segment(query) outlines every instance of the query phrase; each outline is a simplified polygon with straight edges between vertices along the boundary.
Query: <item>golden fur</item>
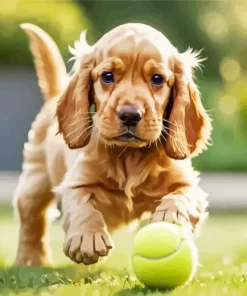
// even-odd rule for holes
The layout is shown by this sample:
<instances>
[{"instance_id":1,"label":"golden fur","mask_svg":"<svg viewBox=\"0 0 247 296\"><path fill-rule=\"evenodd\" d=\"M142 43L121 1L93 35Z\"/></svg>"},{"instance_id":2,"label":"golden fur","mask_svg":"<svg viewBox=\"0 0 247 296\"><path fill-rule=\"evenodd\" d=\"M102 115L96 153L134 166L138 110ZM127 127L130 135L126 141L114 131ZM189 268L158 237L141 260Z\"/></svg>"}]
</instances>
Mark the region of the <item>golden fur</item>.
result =
<instances>
[{"instance_id":1,"label":"golden fur","mask_svg":"<svg viewBox=\"0 0 247 296\"><path fill-rule=\"evenodd\" d=\"M193 68L200 66L200 55L190 50L180 54L164 35L151 27L141 24L127 24L119 26L103 36L95 45L90 46L85 42L85 32L71 50L75 57L74 73L70 79L67 75L58 49L49 36L39 28L28 23L21 26L29 35L40 86L45 98L45 104L32 125L24 151L23 171L15 195L20 218L19 243L16 260L18 264L35 265L47 263L51 258L49 251L47 229L49 209L56 204L54 191L61 197L63 205L65 238L64 247L65 254L78 263L90 264L98 261L99 257L106 256L113 245L109 234L121 226L143 218L147 212L152 221L167 221L188 225L193 233L206 216L206 195L198 185L198 173L194 171L191 165L191 157L200 153L208 145L211 132L211 121L202 105L199 92L193 80ZM134 131L139 141L124 141L116 138L125 131L118 118L118 112L125 106L136 106L143 116ZM100 78L103 70L114 72L115 82L110 85L103 84ZM165 79L163 86L153 87L150 83L150 76L159 72ZM89 111L93 104L96 108L96 112Z\"/></svg>"}]
</instances>

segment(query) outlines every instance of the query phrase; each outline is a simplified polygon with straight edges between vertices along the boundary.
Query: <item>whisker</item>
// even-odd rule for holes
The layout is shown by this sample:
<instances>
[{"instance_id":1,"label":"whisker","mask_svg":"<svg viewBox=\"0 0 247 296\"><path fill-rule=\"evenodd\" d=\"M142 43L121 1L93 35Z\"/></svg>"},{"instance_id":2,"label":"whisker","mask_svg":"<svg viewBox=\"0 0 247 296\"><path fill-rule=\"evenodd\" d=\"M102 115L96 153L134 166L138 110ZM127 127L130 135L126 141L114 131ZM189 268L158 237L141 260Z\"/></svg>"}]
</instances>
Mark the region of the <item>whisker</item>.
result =
<instances>
[{"instance_id":1,"label":"whisker","mask_svg":"<svg viewBox=\"0 0 247 296\"><path fill-rule=\"evenodd\" d=\"M177 149L179 150L179 146L177 145L181 142L180 141L171 135L165 130L162 129L162 131L164 131L166 135L167 135L173 139L174 139L175 143Z\"/></svg>"},{"instance_id":2,"label":"whisker","mask_svg":"<svg viewBox=\"0 0 247 296\"><path fill-rule=\"evenodd\" d=\"M163 134L161 133L160 137L161 136L166 142L167 140Z\"/></svg>"},{"instance_id":3,"label":"whisker","mask_svg":"<svg viewBox=\"0 0 247 296\"><path fill-rule=\"evenodd\" d=\"M176 140L175 143L174 143L176 147L177 150L181 152L181 150L179 146L178 147ZM161 134L161 135L166 142L168 140L164 137L165 136Z\"/></svg>"},{"instance_id":4,"label":"whisker","mask_svg":"<svg viewBox=\"0 0 247 296\"><path fill-rule=\"evenodd\" d=\"M69 124L68 127L75 125L83 120L91 121L90 120L92 119L89 117L87 118L81 118L78 120Z\"/></svg>"},{"instance_id":5,"label":"whisker","mask_svg":"<svg viewBox=\"0 0 247 296\"><path fill-rule=\"evenodd\" d=\"M83 140L84 142L87 138L88 136L89 138L90 134L91 133L87 133L84 139ZM89 128L93 128L93 124L92 126Z\"/></svg>"},{"instance_id":6,"label":"whisker","mask_svg":"<svg viewBox=\"0 0 247 296\"><path fill-rule=\"evenodd\" d=\"M168 133L166 129L164 130L163 128L162 131L163 131L170 137L171 137L176 141L178 142L176 143L180 143L181 141L175 137L174 137L169 133ZM188 143L186 144L191 147L192 147L192 145ZM168 130L170 130L169 127ZM171 131L175 132L172 130L171 130Z\"/></svg>"},{"instance_id":7,"label":"whisker","mask_svg":"<svg viewBox=\"0 0 247 296\"><path fill-rule=\"evenodd\" d=\"M176 140L175 143L174 143L176 147L177 150L180 151L181 154L182 152L179 146L178 147ZM165 140L166 142L167 140L164 136L163 134L162 136Z\"/></svg>"},{"instance_id":8,"label":"whisker","mask_svg":"<svg viewBox=\"0 0 247 296\"><path fill-rule=\"evenodd\" d=\"M181 150L177 144L175 140L175 145L177 150L178 149L180 152ZM161 134L162 138L167 142L167 140L163 134Z\"/></svg>"},{"instance_id":9,"label":"whisker","mask_svg":"<svg viewBox=\"0 0 247 296\"><path fill-rule=\"evenodd\" d=\"M183 127L183 125L175 123L172 122L166 119L163 119L163 121L168 122L168 123L178 127L181 126L179 127Z\"/></svg>"},{"instance_id":10,"label":"whisker","mask_svg":"<svg viewBox=\"0 0 247 296\"><path fill-rule=\"evenodd\" d=\"M176 138L169 133L168 132L166 129L162 129L163 132L165 132L165 134L169 136L170 138L171 136L174 140L178 141Z\"/></svg>"},{"instance_id":11,"label":"whisker","mask_svg":"<svg viewBox=\"0 0 247 296\"><path fill-rule=\"evenodd\" d=\"M90 112L86 111L84 112L78 112L77 115L84 114L96 114L98 112Z\"/></svg>"},{"instance_id":12,"label":"whisker","mask_svg":"<svg viewBox=\"0 0 247 296\"><path fill-rule=\"evenodd\" d=\"M163 126L161 127L167 129L165 130L171 131L175 133L178 131L175 130L170 128L170 127ZM179 128L178 129L179 131Z\"/></svg>"},{"instance_id":13,"label":"whisker","mask_svg":"<svg viewBox=\"0 0 247 296\"><path fill-rule=\"evenodd\" d=\"M118 160L120 157L124 152L127 148L127 145L120 153L117 158Z\"/></svg>"},{"instance_id":14,"label":"whisker","mask_svg":"<svg viewBox=\"0 0 247 296\"><path fill-rule=\"evenodd\" d=\"M93 127L94 125L93 124L89 126L90 127L85 128L83 132L84 132Z\"/></svg>"},{"instance_id":15,"label":"whisker","mask_svg":"<svg viewBox=\"0 0 247 296\"><path fill-rule=\"evenodd\" d=\"M79 126L68 134L68 135L65 136L68 137L70 136L85 126L89 123L89 121Z\"/></svg>"},{"instance_id":16,"label":"whisker","mask_svg":"<svg viewBox=\"0 0 247 296\"><path fill-rule=\"evenodd\" d=\"M83 130L82 134L86 132L84 131L86 131L94 126L92 125ZM79 137L77 137L77 138L71 141L71 143L72 143L78 140ZM89 134L86 134L86 136L84 136L83 140L84 142Z\"/></svg>"}]
</instances>

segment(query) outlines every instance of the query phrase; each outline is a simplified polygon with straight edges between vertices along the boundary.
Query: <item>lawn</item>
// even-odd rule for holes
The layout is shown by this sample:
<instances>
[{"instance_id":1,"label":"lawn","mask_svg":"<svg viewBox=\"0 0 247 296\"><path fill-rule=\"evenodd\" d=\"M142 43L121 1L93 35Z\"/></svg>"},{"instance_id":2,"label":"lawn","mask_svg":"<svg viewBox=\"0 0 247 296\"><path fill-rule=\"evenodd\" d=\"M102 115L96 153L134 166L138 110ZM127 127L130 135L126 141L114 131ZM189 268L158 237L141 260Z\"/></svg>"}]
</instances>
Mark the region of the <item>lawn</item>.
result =
<instances>
[{"instance_id":1,"label":"lawn","mask_svg":"<svg viewBox=\"0 0 247 296\"><path fill-rule=\"evenodd\" d=\"M10 208L5 206L0 206L0 295L9 296L15 295L26 296L34 295L39 296L64 296L103 295L107 296L114 295L126 296L131 295L151 295L155 296L167 294L173 296L183 295L194 296L247 295L247 220L246 215L239 213L212 214L205 225L200 237L196 242L199 250L201 264L194 280L184 287L179 287L171 292L159 291L151 291L143 287L135 278L132 273L129 261L133 236L129 231L123 230L114 236L115 248L110 257L106 262L87 268L81 265L72 264L63 254L62 249L63 233L59 222L54 224L51 231L52 245L56 262L53 268L19 268L12 266L14 257L17 239L17 225L13 220Z\"/></svg>"}]
</instances>

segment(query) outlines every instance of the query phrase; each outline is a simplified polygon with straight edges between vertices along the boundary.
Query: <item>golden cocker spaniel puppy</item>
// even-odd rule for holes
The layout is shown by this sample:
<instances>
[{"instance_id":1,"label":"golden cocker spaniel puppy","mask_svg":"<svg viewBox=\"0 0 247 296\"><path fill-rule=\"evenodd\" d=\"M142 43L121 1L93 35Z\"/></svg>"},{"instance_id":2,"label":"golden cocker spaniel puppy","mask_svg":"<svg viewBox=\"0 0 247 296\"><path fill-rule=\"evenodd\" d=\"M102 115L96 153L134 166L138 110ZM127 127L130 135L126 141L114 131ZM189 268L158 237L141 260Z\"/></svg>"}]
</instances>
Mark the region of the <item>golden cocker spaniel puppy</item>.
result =
<instances>
[{"instance_id":1,"label":"golden cocker spaniel puppy","mask_svg":"<svg viewBox=\"0 0 247 296\"><path fill-rule=\"evenodd\" d=\"M40 87L45 99L45 103L32 125L24 151L23 169L15 196L20 222L19 242L16 260L18 264L35 265L47 263L51 257L49 253L47 227L51 210L56 204L55 192L61 197L64 220L65 239L64 246L64 253L77 263L91 264L97 262L99 257L106 256L113 245L110 234L122 225L150 216L150 221L168 221L189 226L192 234L206 215L206 195L198 186L198 174L192 169L191 158L199 154L209 143L211 131L211 122L201 102L199 91L193 80L193 69L199 66L201 61L199 54L189 50L181 54L161 32L147 25L142 24L129 23L117 27L106 34L93 47L87 44L84 33L71 51L74 55L75 61L72 78L67 75L63 60L55 43L43 30L31 24L23 24L22 28L29 35L31 48L34 57ZM95 112L89 110L95 105Z\"/></svg>"}]
</instances>

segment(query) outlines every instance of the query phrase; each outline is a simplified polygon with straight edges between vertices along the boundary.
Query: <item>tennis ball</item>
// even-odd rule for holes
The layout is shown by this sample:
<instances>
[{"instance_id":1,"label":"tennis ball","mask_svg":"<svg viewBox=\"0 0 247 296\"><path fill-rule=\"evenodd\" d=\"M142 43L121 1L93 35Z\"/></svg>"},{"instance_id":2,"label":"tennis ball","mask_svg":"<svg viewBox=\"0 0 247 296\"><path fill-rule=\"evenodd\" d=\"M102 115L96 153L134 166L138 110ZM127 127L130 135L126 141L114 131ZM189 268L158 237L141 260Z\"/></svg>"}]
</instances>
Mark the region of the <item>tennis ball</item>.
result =
<instances>
[{"instance_id":1,"label":"tennis ball","mask_svg":"<svg viewBox=\"0 0 247 296\"><path fill-rule=\"evenodd\" d=\"M146 226L139 231L135 237L134 242L134 248L132 256L132 262L133 270L138 280L148 287L153 288L158 288L171 289L184 284L194 276L198 262L197 251L196 247L192 239L185 238L181 227L177 225L165 222L156 222Z\"/></svg>"}]
</instances>

